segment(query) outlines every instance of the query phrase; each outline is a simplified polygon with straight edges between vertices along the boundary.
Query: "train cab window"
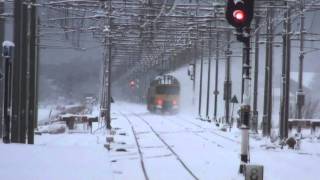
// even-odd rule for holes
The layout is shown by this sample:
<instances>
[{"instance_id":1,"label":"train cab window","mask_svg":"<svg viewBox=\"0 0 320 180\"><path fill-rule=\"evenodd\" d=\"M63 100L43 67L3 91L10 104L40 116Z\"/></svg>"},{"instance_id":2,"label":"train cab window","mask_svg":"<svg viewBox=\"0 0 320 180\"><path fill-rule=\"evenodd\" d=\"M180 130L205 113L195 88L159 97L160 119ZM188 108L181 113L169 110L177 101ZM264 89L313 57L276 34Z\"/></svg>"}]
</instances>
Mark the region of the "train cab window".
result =
<instances>
[{"instance_id":1,"label":"train cab window","mask_svg":"<svg viewBox=\"0 0 320 180\"><path fill-rule=\"evenodd\" d=\"M156 93L159 94L163 94L174 95L179 94L179 87L175 86L158 86L156 89Z\"/></svg>"}]
</instances>

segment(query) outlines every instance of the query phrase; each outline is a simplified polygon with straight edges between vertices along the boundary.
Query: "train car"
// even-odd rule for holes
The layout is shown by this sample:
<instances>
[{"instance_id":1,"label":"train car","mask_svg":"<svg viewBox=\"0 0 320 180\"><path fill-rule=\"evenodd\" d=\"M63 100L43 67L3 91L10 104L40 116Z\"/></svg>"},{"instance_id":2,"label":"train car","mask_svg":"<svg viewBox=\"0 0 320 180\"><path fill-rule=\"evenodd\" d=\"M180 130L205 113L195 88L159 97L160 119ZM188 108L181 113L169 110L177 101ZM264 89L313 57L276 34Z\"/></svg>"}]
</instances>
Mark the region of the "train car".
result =
<instances>
[{"instance_id":1,"label":"train car","mask_svg":"<svg viewBox=\"0 0 320 180\"><path fill-rule=\"evenodd\" d=\"M180 91L180 84L176 78L170 75L163 75L155 78L150 84L150 86L148 90L147 99L147 108L150 112L155 113L176 113L179 111Z\"/></svg>"}]
</instances>

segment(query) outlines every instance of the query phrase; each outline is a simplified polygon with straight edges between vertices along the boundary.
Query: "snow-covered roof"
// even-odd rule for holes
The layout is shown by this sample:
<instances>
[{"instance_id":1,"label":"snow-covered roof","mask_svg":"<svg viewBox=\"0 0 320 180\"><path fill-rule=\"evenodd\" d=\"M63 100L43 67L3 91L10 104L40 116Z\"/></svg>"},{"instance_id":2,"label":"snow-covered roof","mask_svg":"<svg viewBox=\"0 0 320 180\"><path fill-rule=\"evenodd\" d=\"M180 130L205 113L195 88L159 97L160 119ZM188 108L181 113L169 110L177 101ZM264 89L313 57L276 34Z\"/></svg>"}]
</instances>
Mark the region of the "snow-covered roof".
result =
<instances>
[{"instance_id":1,"label":"snow-covered roof","mask_svg":"<svg viewBox=\"0 0 320 180\"><path fill-rule=\"evenodd\" d=\"M84 114L80 115L76 114L68 114L70 113L59 116L62 118L77 117L85 117L92 118L96 118L97 116L89 114Z\"/></svg>"},{"instance_id":2,"label":"snow-covered roof","mask_svg":"<svg viewBox=\"0 0 320 180\"><path fill-rule=\"evenodd\" d=\"M13 42L9 41L5 41L1 44L4 46L9 46L14 47L15 45Z\"/></svg>"},{"instance_id":3,"label":"snow-covered roof","mask_svg":"<svg viewBox=\"0 0 320 180\"><path fill-rule=\"evenodd\" d=\"M66 105L65 108L71 108L83 106L84 105L78 104L72 104L70 105Z\"/></svg>"}]
</instances>

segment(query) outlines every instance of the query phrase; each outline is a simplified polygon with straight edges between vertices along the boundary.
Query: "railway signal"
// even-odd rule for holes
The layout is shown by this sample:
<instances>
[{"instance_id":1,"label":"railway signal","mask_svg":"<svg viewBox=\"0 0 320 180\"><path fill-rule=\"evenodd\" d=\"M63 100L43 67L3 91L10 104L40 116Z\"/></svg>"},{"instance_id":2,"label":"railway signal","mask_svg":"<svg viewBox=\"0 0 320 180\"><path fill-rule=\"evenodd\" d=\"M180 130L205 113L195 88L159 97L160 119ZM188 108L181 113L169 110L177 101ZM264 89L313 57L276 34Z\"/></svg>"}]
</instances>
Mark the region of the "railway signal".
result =
<instances>
[{"instance_id":1,"label":"railway signal","mask_svg":"<svg viewBox=\"0 0 320 180\"><path fill-rule=\"evenodd\" d=\"M233 26L238 29L240 29L244 27L249 27L251 23L253 16L253 14L254 0L228 0L226 10L226 18L229 24Z\"/></svg>"},{"instance_id":2,"label":"railway signal","mask_svg":"<svg viewBox=\"0 0 320 180\"><path fill-rule=\"evenodd\" d=\"M250 62L250 26L253 16L254 0L228 0L226 8L226 18L229 24L236 28L237 34L237 40L243 43L243 71L242 77L243 87L241 104L242 103L240 112L241 124L242 137L241 146L241 154L240 173L245 174L245 167L249 160L249 124L251 116L250 95L250 83L251 79L250 70L251 69Z\"/></svg>"},{"instance_id":3,"label":"railway signal","mask_svg":"<svg viewBox=\"0 0 320 180\"><path fill-rule=\"evenodd\" d=\"M136 87L136 82L133 80L132 79L129 83L130 88L133 89Z\"/></svg>"}]
</instances>

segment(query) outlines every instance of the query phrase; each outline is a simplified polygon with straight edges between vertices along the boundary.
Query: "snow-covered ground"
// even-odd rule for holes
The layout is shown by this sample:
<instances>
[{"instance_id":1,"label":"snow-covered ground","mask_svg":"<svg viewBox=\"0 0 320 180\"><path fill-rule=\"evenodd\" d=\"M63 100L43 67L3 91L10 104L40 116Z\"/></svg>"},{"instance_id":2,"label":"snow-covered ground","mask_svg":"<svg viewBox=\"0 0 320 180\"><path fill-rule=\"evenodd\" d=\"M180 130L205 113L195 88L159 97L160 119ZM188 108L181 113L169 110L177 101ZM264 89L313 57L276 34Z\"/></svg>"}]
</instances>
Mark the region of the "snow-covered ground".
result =
<instances>
[{"instance_id":1,"label":"snow-covered ground","mask_svg":"<svg viewBox=\"0 0 320 180\"><path fill-rule=\"evenodd\" d=\"M72 134L46 135L36 136L36 145L23 145L15 144L5 145L0 143L0 179L7 180L50 180L75 179L79 180L98 179L111 179L112 175L109 162L109 158L103 146L105 137L86 134Z\"/></svg>"},{"instance_id":2,"label":"snow-covered ground","mask_svg":"<svg viewBox=\"0 0 320 180\"><path fill-rule=\"evenodd\" d=\"M113 107L112 111L113 123L112 121L114 142L110 144L110 150L104 147L108 133L101 129L96 131L92 134L88 133L67 133L53 135L45 134L36 136L35 145L0 144L0 179L33 179L95 179L138 180L142 179L159 180L168 179L183 180L189 179L220 180L233 180L244 179L238 172L239 165L240 133L238 129L234 128L229 132L223 132L213 124L196 119L194 114L185 112L177 115L167 115L163 116L151 114L146 110L145 106L118 102ZM303 139L300 150L280 149L277 145L271 144L269 140L251 135L251 163L264 165L264 179L269 180L317 180L319 175L320 151L320 139ZM98 128L98 124L94 124L94 130Z\"/></svg>"}]
</instances>

